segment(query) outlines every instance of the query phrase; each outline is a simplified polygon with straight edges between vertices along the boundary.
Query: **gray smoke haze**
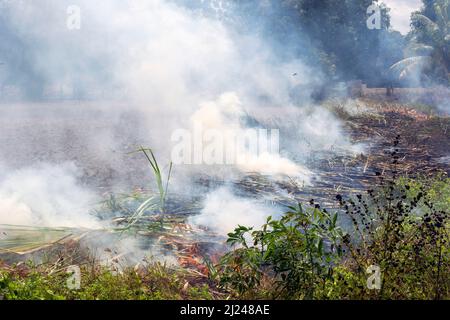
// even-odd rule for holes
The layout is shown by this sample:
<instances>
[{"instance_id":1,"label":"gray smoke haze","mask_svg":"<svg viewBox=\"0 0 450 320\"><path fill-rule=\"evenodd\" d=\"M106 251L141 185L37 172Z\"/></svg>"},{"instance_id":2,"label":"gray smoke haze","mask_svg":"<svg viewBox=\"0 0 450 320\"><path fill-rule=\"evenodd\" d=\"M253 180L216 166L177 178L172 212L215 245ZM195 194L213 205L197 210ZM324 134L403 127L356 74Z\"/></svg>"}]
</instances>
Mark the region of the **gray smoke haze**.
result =
<instances>
[{"instance_id":1,"label":"gray smoke haze","mask_svg":"<svg viewBox=\"0 0 450 320\"><path fill-rule=\"evenodd\" d=\"M79 171L72 163L66 163L56 167L46 164L37 164L32 167L10 171L3 169L0 178L0 223L3 224L54 227L98 228L102 225L93 217L88 214L92 206L98 201L86 187L78 183Z\"/></svg>"},{"instance_id":2,"label":"gray smoke haze","mask_svg":"<svg viewBox=\"0 0 450 320\"><path fill-rule=\"evenodd\" d=\"M142 143L154 148L162 163L167 163L170 157L171 133L178 128L189 128L192 116L199 113L205 103L217 103L225 93L238 99L245 116L221 123L224 128L233 127L238 121L243 128L252 125L241 125L242 121L249 117L264 127L285 129L289 136L280 137L285 148L279 157L269 159L266 164L280 161L280 168L288 167L301 171L306 181L305 175L312 174L302 163L309 153L318 150L329 150L337 146L351 153L362 151L354 147L345 135L338 120L322 107L314 104L310 98L312 91L324 81L320 70L296 59L289 59L276 53L290 48L274 48L262 36L239 31L239 24L229 25L220 13L226 2L213 1L214 14L206 14L189 6L181 6L172 1L154 0L121 1L117 0L92 2L87 0L70 1L52 0L28 1L0 1L0 61L4 61L1 82L20 88L21 94L16 94L31 110L20 112L11 107L0 106L2 121L7 122L12 118L29 117L30 113L39 118L34 108L42 108L42 100L47 100L45 93L54 92L84 101L61 108L52 107L41 122L37 122L38 131L32 137L43 136L58 125L66 140L55 141L51 134L33 143L28 129L23 132L0 128L0 133L6 137L5 145L14 141L28 152L28 160L34 161L42 148L53 150L53 157L42 151L40 161L47 161L49 166L60 166L87 151L86 162L94 155L99 167L112 167L110 174L114 177L132 171L135 164L146 166L145 162L131 164L121 160L134 144ZM190 187L186 179L209 168L176 168L173 190L181 192ZM77 5L81 10L81 30L71 30L66 27L68 5ZM9 199L16 191L9 188L10 177L0 181L0 198ZM213 195L208 198L201 222L207 224L214 219L209 210L217 197ZM11 146L6 153L0 146L0 161L7 157L9 167L16 153ZM51 176L38 168L39 180L44 185L52 184ZM79 150L69 145L74 142L67 133L68 127L79 140ZM28 203L16 202L20 208L28 208L20 217L35 211ZM65 177L71 182L63 187L75 185L76 175L69 171ZM236 168L240 171L259 171L258 166L250 168ZM17 187L29 196L35 189ZM34 217L21 219L21 223L34 223ZM17 167L21 174L36 174ZM38 201L52 204L43 195ZM51 199L58 189L48 191ZM125 120L129 114L133 114L131 123ZM143 181L151 177L137 175ZM83 170L83 160L76 164ZM57 201L57 209L65 201ZM0 207L4 213L11 208ZM57 212L51 206L49 212ZM64 222L57 219L53 224Z\"/></svg>"}]
</instances>

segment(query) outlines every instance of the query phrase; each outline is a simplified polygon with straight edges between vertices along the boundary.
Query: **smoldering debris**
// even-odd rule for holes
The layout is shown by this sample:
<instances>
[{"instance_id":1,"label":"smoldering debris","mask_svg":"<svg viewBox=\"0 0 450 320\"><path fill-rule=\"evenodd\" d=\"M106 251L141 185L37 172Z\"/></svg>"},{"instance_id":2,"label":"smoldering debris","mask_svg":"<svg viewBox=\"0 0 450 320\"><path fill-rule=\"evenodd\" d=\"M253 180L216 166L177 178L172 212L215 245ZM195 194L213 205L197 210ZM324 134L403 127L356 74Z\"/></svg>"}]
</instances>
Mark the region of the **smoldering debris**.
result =
<instances>
[{"instance_id":1,"label":"smoldering debris","mask_svg":"<svg viewBox=\"0 0 450 320\"><path fill-rule=\"evenodd\" d=\"M288 200L308 201L310 197L324 201L336 192L350 192L372 182L368 177L377 167L385 168L385 160L377 150L371 155L375 134L384 144L398 127L398 121L387 118L384 114L366 118L366 109L350 102L341 107L348 117L363 119L352 127L326 106L314 103L315 90L325 85L321 70L289 55L290 46L274 48L264 36L240 29L238 23L232 26L215 14L204 14L187 6L176 5L180 1L138 0L129 5L117 0L93 4L86 0L78 1L83 17L82 28L76 32L65 27L67 1L43 0L38 3L21 1L2 1L1 22L8 27L0 30L14 50L8 51L3 65L8 81L18 89L18 105L6 100L0 104L0 160L4 165L0 173L0 223L27 225L12 247L4 234L0 241L11 250L26 252L21 246L30 245L27 249L42 248L49 244L66 246L65 233L78 234L87 227L87 234L80 242L105 264L139 264L150 255L172 262L201 269L204 253L215 255L204 248L223 250L223 236L239 223L259 227L269 215L277 214ZM221 131L234 130L238 135L252 128L278 129L280 133L280 152L257 155L241 150L251 161L227 166L189 165L175 168L165 212L145 212L131 228L128 220L146 197L155 192L154 181L145 159L129 154L141 145L151 146L162 163L170 164L171 134L178 129L190 129L197 124ZM429 164L426 147L418 153L422 164ZM108 209L100 213L97 204L106 198ZM126 190L124 200L117 196L118 190ZM131 190L143 191L134 198ZM24 57L10 52L28 52ZM410 161L405 170L416 168ZM353 131L359 125L359 137Z\"/></svg>"},{"instance_id":2,"label":"smoldering debris","mask_svg":"<svg viewBox=\"0 0 450 320\"><path fill-rule=\"evenodd\" d=\"M101 226L100 222L93 216L89 214L91 208L98 200L95 193L80 184L78 180L80 170L72 163L66 163L57 166L43 163L30 167L3 172L0 177L0 223L30 226L61 227L88 228L95 229Z\"/></svg>"},{"instance_id":3,"label":"smoldering debris","mask_svg":"<svg viewBox=\"0 0 450 320\"><path fill-rule=\"evenodd\" d=\"M27 260L46 265L61 264L63 259L66 265L76 263L81 265L90 261L95 261L99 264L120 272L123 268L131 266L144 266L149 263L159 262L175 268L181 267L203 275L207 272L204 259L213 259L227 250L223 238L212 232L187 223L185 218L177 216L166 216L161 223L159 216L149 216L140 220L134 228L126 230L120 229L120 219L116 219L118 229L89 230L83 229L25 227L6 225L0 225L0 231L2 235L0 239L0 259L9 264Z\"/></svg>"}]
</instances>

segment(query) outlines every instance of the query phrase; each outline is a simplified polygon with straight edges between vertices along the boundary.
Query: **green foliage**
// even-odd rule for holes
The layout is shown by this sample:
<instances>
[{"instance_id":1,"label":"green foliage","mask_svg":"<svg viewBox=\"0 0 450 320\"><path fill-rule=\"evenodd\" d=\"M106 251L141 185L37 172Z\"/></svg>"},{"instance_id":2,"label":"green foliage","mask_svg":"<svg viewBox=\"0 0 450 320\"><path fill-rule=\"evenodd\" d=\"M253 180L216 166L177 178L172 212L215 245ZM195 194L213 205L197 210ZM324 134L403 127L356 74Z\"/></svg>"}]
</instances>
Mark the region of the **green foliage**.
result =
<instances>
[{"instance_id":1,"label":"green foliage","mask_svg":"<svg viewBox=\"0 0 450 320\"><path fill-rule=\"evenodd\" d=\"M137 152L142 152L147 160L151 168L156 181L157 186L159 195L158 198L152 195L144 201L142 203L128 219L129 223L125 229L128 229L134 225L145 213L149 212L154 213L159 211L159 213L164 214L165 212L165 207L172 170L172 162L170 162L166 180L164 184L161 169L152 150L141 146ZM162 217L160 223L162 228L163 222Z\"/></svg>"},{"instance_id":2,"label":"green foliage","mask_svg":"<svg viewBox=\"0 0 450 320\"><path fill-rule=\"evenodd\" d=\"M380 187L345 199L342 195L337 196L343 215L339 220L337 214L330 214L312 201L313 208L303 209L301 205L292 208L279 220L269 219L260 230L239 226L228 238L228 243L236 248L223 257L215 273L220 285L240 298L324 299L448 299L450 295L450 226L449 214L450 204L450 179L444 176L411 179L407 178L384 179L380 176ZM381 271L381 289L371 291L367 286L367 268L372 265L379 266ZM349 233L344 233L338 225L343 225Z\"/></svg>"},{"instance_id":3,"label":"green foliage","mask_svg":"<svg viewBox=\"0 0 450 320\"><path fill-rule=\"evenodd\" d=\"M382 69L380 64L386 65L380 58L380 51L385 51L384 55L390 49L380 42L381 37L387 37L390 24L389 10L380 3L382 14L381 30L368 30L366 22L368 17L367 8L375 1L369 0L355 1L351 0L339 1L324 1L304 0L295 2L300 4L299 18L303 25L306 32L315 43L319 50L323 51L333 62L330 66L335 66L340 77L348 80L355 79L361 79L371 83L379 81L382 75L376 73L367 73L366 69L378 70ZM390 58L384 57L388 62Z\"/></svg>"},{"instance_id":4,"label":"green foliage","mask_svg":"<svg viewBox=\"0 0 450 320\"><path fill-rule=\"evenodd\" d=\"M81 266L81 285L79 290L69 289L66 283L69 275L64 270L54 273L43 270L36 266L29 266L22 272L0 269L0 299L13 300L63 300L67 299L96 300L149 300L200 299L214 299L208 286L202 284L185 286L189 279L188 274L181 270L170 268L158 262L141 268L138 272L132 268L126 268L119 272L112 269L95 264Z\"/></svg>"},{"instance_id":5,"label":"green foliage","mask_svg":"<svg viewBox=\"0 0 450 320\"><path fill-rule=\"evenodd\" d=\"M172 162L170 163L169 168L167 179L165 185L163 183L161 170L156 159L152 150L147 148L147 149L142 147L138 150L143 153L148 161L153 171L156 181L159 193L160 201L160 209L163 213L165 208L165 203L168 191L168 187L171 175L172 167Z\"/></svg>"},{"instance_id":6,"label":"green foliage","mask_svg":"<svg viewBox=\"0 0 450 320\"><path fill-rule=\"evenodd\" d=\"M400 80L404 80L416 78L416 81L420 81L425 84L429 83L438 82L448 85L450 80L448 75L450 70L450 4L449 0L437 0L430 2L424 0L424 7L421 11L417 12L412 15L412 24L413 30L409 36L410 42L407 48L406 53L407 57L393 65L391 69L392 74Z\"/></svg>"},{"instance_id":7,"label":"green foliage","mask_svg":"<svg viewBox=\"0 0 450 320\"><path fill-rule=\"evenodd\" d=\"M316 289L324 285L327 280L332 276L332 265L337 262L341 254L341 246L340 241L343 235L342 231L337 225L337 214L331 215L318 207L304 209L299 203L297 207L289 207L289 211L279 220L269 218L261 230L253 231L253 229L240 226L234 232L229 234L228 243L239 248L223 256L220 265L220 281L222 286L233 289L241 296L253 295L252 290L258 287L264 279L273 275L275 279L272 295L289 299L302 298L311 299L315 297Z\"/></svg>"},{"instance_id":8,"label":"green foliage","mask_svg":"<svg viewBox=\"0 0 450 320\"><path fill-rule=\"evenodd\" d=\"M61 295L54 292L51 287L54 280L53 277L46 278L41 276L39 273L34 272L24 277L16 277L8 273L0 271L0 299L13 300L19 299L22 300L61 300L65 298Z\"/></svg>"},{"instance_id":9,"label":"green foliage","mask_svg":"<svg viewBox=\"0 0 450 320\"><path fill-rule=\"evenodd\" d=\"M422 180L400 179L384 182L381 188L375 191L370 189L367 196L357 195L357 199L339 200L353 226L352 240L347 240L346 245L350 254L349 260L353 262L357 272L364 273L368 265L379 265L383 274L381 290L377 294L377 298L402 299L439 299L449 295L450 285L445 279L449 279L450 273L450 255L449 246L450 242L449 197L450 179L438 177L432 180Z\"/></svg>"},{"instance_id":10,"label":"green foliage","mask_svg":"<svg viewBox=\"0 0 450 320\"><path fill-rule=\"evenodd\" d=\"M273 0L262 1L258 0L233 0L230 20L237 21L241 28L243 23L251 33L263 34L264 38L269 40L278 56L289 58L293 56L311 64L320 66L331 83L338 78L345 80L351 80L360 79L370 84L378 85L385 80L385 73L392 64L402 58L401 53L404 47L404 39L400 33L390 30L390 18L389 9L381 1L365 0L291 0L287 1ZM367 9L374 2L379 4L381 9L381 30L369 29L366 22L368 18Z\"/></svg>"}]
</instances>

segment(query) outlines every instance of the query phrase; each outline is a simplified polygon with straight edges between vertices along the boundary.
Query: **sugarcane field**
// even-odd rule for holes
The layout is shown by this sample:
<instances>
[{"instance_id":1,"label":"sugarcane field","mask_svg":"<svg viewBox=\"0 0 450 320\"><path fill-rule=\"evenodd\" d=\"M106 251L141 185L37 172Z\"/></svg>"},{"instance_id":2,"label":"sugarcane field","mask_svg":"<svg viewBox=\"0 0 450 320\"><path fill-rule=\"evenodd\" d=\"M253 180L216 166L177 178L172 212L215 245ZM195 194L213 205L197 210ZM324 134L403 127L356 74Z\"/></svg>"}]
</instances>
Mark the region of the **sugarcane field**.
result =
<instances>
[{"instance_id":1,"label":"sugarcane field","mask_svg":"<svg viewBox=\"0 0 450 320\"><path fill-rule=\"evenodd\" d=\"M0 302L10 300L125 300L192 301L166 311L181 317L266 317L278 314L269 301L332 300L450 300L450 0L349 0L345 1L205 0L68 1L64 0L0 1ZM237 305L207 305L198 301L235 301Z\"/></svg>"}]
</instances>

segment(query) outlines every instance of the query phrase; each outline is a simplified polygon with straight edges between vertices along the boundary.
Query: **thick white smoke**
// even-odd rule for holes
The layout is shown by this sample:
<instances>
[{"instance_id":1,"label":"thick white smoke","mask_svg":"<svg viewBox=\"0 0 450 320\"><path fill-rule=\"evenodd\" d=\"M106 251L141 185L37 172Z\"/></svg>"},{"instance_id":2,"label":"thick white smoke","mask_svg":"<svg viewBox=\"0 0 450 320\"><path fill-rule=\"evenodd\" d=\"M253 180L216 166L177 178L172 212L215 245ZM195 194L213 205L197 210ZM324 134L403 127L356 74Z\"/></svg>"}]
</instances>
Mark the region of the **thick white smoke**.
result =
<instances>
[{"instance_id":1,"label":"thick white smoke","mask_svg":"<svg viewBox=\"0 0 450 320\"><path fill-rule=\"evenodd\" d=\"M213 192L207 196L204 202L204 207L201 214L190 219L192 223L207 226L219 234L225 236L239 225L257 228L261 227L266 221L267 217L273 215L274 208L265 207L255 201L235 196L226 186Z\"/></svg>"},{"instance_id":2,"label":"thick white smoke","mask_svg":"<svg viewBox=\"0 0 450 320\"><path fill-rule=\"evenodd\" d=\"M240 137L243 141L248 132L242 123L248 115L237 95L232 92L221 95L216 101L212 101L201 104L199 109L190 117L193 132L197 127L203 130L215 130L223 145L222 152L219 161L226 158L231 155L225 153L232 153L234 160L234 165L243 172L255 172L270 175L285 175L301 179L304 181L309 182L310 171L288 159L280 156L278 148L271 150L269 133L266 139L260 139L266 150L258 150L259 146L255 144L253 148L238 142ZM267 127L268 131L274 129L278 130L278 126L274 128ZM211 138L213 144L217 139ZM250 133L257 133L255 130ZM275 141L276 145L280 141Z\"/></svg>"},{"instance_id":3,"label":"thick white smoke","mask_svg":"<svg viewBox=\"0 0 450 320\"><path fill-rule=\"evenodd\" d=\"M205 121L205 113L215 111L217 130L236 128L243 131L248 125L241 121L245 116L255 119L268 129L288 129L290 137L280 136L281 144L290 146L280 155L265 155L238 167L242 171L254 171L272 174L286 174L307 180L313 173L289 157L295 154L296 161L304 159L311 150L305 147L312 145L319 149L330 149L336 144L351 151L352 146L345 137L338 121L320 106L311 106L308 99L310 89L321 82L320 72L297 60L281 61L266 42L256 35L237 33L220 20L203 16L198 13L165 0L99 1L78 0L74 1L42 0L32 1L1 2L7 7L9 29L19 40L20 50L26 51L27 70L22 70L21 78L34 75L24 82L31 86L38 79L47 86L68 87L75 95L80 92L94 99L96 103L104 105L119 92L127 107L121 110L111 110L119 115L132 110L143 114L145 130L136 129L136 136L144 132L143 137L164 162L170 155L170 138L175 129L190 128L192 121ZM67 197L73 187L77 198L74 203L83 205L89 203L89 194L79 189L74 178L62 179L63 172L52 173L47 167L34 171L20 171L7 178L0 189L0 200L9 208L17 208L18 223L29 221L40 224L72 224L75 216L86 217ZM207 201L204 214L236 224L238 215L259 222L265 215L264 210L256 210L256 214L246 216L245 200L239 200L238 205L222 207L220 211L213 205L215 194ZM67 8L69 4L80 7L81 30L67 29ZM38 182L38 190L19 183L12 185L11 181L18 181L16 176ZM294 106L291 95L295 91L309 107ZM233 92L231 100L239 101L238 105L222 101L225 92ZM223 119L224 111L229 106L234 107L231 118ZM220 110L208 106L209 101L222 103ZM11 222L7 214L0 212L0 219ZM285 118L284 112L299 108ZM98 143L95 136L85 144ZM58 199L57 191L61 191L65 196ZM101 139L109 143L114 144L114 139ZM64 184L58 188L54 188L56 182ZM183 190L183 185L171 189ZM199 220L199 223L215 219ZM51 220L44 214L48 211ZM83 123L78 130L83 131ZM75 215L64 214L70 211Z\"/></svg>"},{"instance_id":4,"label":"thick white smoke","mask_svg":"<svg viewBox=\"0 0 450 320\"><path fill-rule=\"evenodd\" d=\"M79 171L71 162L58 166L44 164L0 174L0 224L6 224L32 226L84 228L100 228L100 222L88 213L97 200L91 192L77 182Z\"/></svg>"}]
</instances>

